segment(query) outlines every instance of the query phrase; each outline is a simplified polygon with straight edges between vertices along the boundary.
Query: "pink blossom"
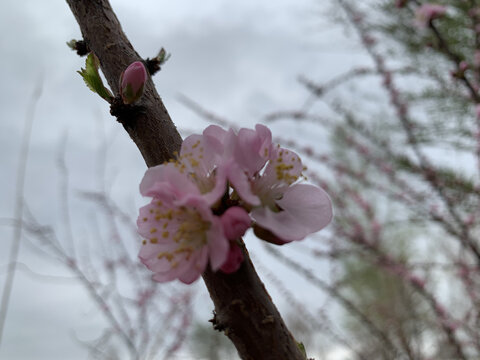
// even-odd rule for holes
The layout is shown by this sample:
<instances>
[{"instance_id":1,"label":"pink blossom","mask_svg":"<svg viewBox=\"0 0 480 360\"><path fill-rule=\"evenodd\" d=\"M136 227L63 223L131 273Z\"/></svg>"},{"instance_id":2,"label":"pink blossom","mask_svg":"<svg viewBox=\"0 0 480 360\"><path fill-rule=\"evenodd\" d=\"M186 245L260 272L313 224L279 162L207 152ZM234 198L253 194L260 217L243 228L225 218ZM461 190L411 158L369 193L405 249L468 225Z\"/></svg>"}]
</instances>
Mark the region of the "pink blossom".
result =
<instances>
[{"instance_id":1,"label":"pink blossom","mask_svg":"<svg viewBox=\"0 0 480 360\"><path fill-rule=\"evenodd\" d=\"M131 104L138 100L142 96L145 83L147 81L148 77L145 67L143 63L139 61L135 61L127 67L125 71L121 74L120 83L120 91L122 99L125 104Z\"/></svg>"},{"instance_id":2,"label":"pink blossom","mask_svg":"<svg viewBox=\"0 0 480 360\"><path fill-rule=\"evenodd\" d=\"M211 125L204 130L202 135L196 134L189 136L183 141L180 152L176 160L171 160L176 168L182 173L186 174L190 180L206 198L208 203L213 204L225 193L227 185L227 171L229 162L231 158L232 149L226 146L226 144L232 143L235 136L233 130L227 131L215 125Z\"/></svg>"},{"instance_id":3,"label":"pink blossom","mask_svg":"<svg viewBox=\"0 0 480 360\"><path fill-rule=\"evenodd\" d=\"M261 203L260 198L252 191L252 179L256 177L263 168L271 156L274 149L272 142L272 136L270 130L265 126L257 124L255 130L242 128L229 145L232 156L228 169L228 178L239 195L245 202L255 206Z\"/></svg>"},{"instance_id":4,"label":"pink blossom","mask_svg":"<svg viewBox=\"0 0 480 360\"><path fill-rule=\"evenodd\" d=\"M281 239L287 241L300 240L313 233L322 229L330 223L333 214L331 202L327 194L321 189L312 185L306 184L297 184L286 189L281 198L275 202L274 206L266 206L257 208L252 211L252 218L262 227L270 231Z\"/></svg>"},{"instance_id":5,"label":"pink blossom","mask_svg":"<svg viewBox=\"0 0 480 360\"><path fill-rule=\"evenodd\" d=\"M418 27L423 28L427 27L430 22L434 19L442 17L446 14L446 7L442 5L434 4L430 3L426 3L417 8L415 12L415 23Z\"/></svg>"},{"instance_id":6,"label":"pink blossom","mask_svg":"<svg viewBox=\"0 0 480 360\"><path fill-rule=\"evenodd\" d=\"M241 128L237 134L231 129L226 131L217 126L208 126L201 135L192 135L186 138L176 159L162 165L148 169L140 185L141 194L152 198L151 203L141 208L137 222L139 234L145 239L138 258L154 273L153 279L160 282L170 281L176 279L188 284L198 279L209 263L213 271L220 269L227 274L236 271L243 261L243 253L234 240L240 238L252 224L253 218L255 232L260 238L278 244L299 240L325 227L332 220L332 207L330 199L324 190L312 185L300 183L304 167L297 154L272 143L271 131L263 125L257 125L254 130ZM225 205L229 206L221 216L217 216L216 212L225 210Z\"/></svg>"},{"instance_id":7,"label":"pink blossom","mask_svg":"<svg viewBox=\"0 0 480 360\"><path fill-rule=\"evenodd\" d=\"M229 244L224 234L220 218L214 215L211 210L211 204L184 172L180 172L174 164L167 164L148 169L140 185L142 195L152 197L151 203L141 208L137 222L139 234L145 238L139 254L140 261L154 272L153 280L160 282L165 282L178 279L188 285L200 277L206 268L208 261L213 271L218 270L228 258Z\"/></svg>"},{"instance_id":8,"label":"pink blossom","mask_svg":"<svg viewBox=\"0 0 480 360\"><path fill-rule=\"evenodd\" d=\"M276 243L283 243L304 238L308 235L325 227L332 220L332 206L328 195L321 189L312 185L300 184L304 167L298 155L273 143L270 130L265 126L257 124L254 129L240 129L237 134L232 130L226 131L217 126L211 125L200 135L193 135L185 139L180 155L178 168L192 174L195 181L211 205L224 194L227 182L231 185L242 204L251 210L251 216L258 226L270 232L279 239Z\"/></svg>"},{"instance_id":9,"label":"pink blossom","mask_svg":"<svg viewBox=\"0 0 480 360\"><path fill-rule=\"evenodd\" d=\"M270 130L262 125L257 125L255 130L239 131L234 148L234 172L230 171L229 179L242 199L253 206L251 213L252 217L260 227L266 229L284 242L303 239L308 235L325 227L332 220L332 206L328 195L321 189L312 185L298 183L302 175L304 168L299 156L291 151L272 144Z\"/></svg>"}]
</instances>

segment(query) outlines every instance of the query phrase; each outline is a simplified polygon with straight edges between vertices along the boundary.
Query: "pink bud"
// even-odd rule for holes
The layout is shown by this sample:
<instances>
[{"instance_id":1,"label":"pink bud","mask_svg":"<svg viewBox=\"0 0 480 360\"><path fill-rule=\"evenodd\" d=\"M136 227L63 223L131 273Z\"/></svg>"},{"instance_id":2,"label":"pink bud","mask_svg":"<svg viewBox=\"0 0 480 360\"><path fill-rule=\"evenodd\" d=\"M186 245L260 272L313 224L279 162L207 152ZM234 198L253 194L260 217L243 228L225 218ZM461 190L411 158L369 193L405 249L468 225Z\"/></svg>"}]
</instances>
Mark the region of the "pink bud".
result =
<instances>
[{"instance_id":1,"label":"pink bud","mask_svg":"<svg viewBox=\"0 0 480 360\"><path fill-rule=\"evenodd\" d=\"M356 23L361 23L363 19L363 15L359 13L355 13L354 15L353 13L353 21Z\"/></svg>"},{"instance_id":2,"label":"pink bud","mask_svg":"<svg viewBox=\"0 0 480 360\"><path fill-rule=\"evenodd\" d=\"M479 118L480 120L480 104L477 104L475 107L475 114L478 120Z\"/></svg>"},{"instance_id":3,"label":"pink bud","mask_svg":"<svg viewBox=\"0 0 480 360\"><path fill-rule=\"evenodd\" d=\"M476 17L480 16L480 8L476 7L477 8L473 8L468 11L468 15L471 17Z\"/></svg>"},{"instance_id":4,"label":"pink bud","mask_svg":"<svg viewBox=\"0 0 480 360\"><path fill-rule=\"evenodd\" d=\"M416 26L423 28L427 27L430 22L434 19L439 18L445 15L446 11L446 7L441 5L436 4L426 3L416 9L415 14Z\"/></svg>"},{"instance_id":5,"label":"pink bud","mask_svg":"<svg viewBox=\"0 0 480 360\"><path fill-rule=\"evenodd\" d=\"M371 46L375 44L376 42L375 38L373 38L373 37L369 35L365 35L363 38L364 43L368 46Z\"/></svg>"},{"instance_id":6,"label":"pink bud","mask_svg":"<svg viewBox=\"0 0 480 360\"><path fill-rule=\"evenodd\" d=\"M235 242L230 242L230 247L227 259L226 261L220 268L221 271L227 274L231 274L239 269L244 259L244 256L241 249L240 248Z\"/></svg>"},{"instance_id":7,"label":"pink bud","mask_svg":"<svg viewBox=\"0 0 480 360\"><path fill-rule=\"evenodd\" d=\"M466 61L461 61L458 66L459 71L464 72L468 69L469 65Z\"/></svg>"},{"instance_id":8,"label":"pink bud","mask_svg":"<svg viewBox=\"0 0 480 360\"><path fill-rule=\"evenodd\" d=\"M416 286L420 288L424 288L425 286L425 280L422 279L414 274L408 274L408 277L411 282L414 286Z\"/></svg>"},{"instance_id":9,"label":"pink bud","mask_svg":"<svg viewBox=\"0 0 480 360\"><path fill-rule=\"evenodd\" d=\"M476 49L478 50L475 50L474 56L474 60L473 62L474 64L477 68L480 67L480 50Z\"/></svg>"},{"instance_id":10,"label":"pink bud","mask_svg":"<svg viewBox=\"0 0 480 360\"><path fill-rule=\"evenodd\" d=\"M246 231L251 225L251 220L247 212L243 208L235 206L228 209L221 217L221 221L223 228L225 236L230 240L235 240L243 236Z\"/></svg>"},{"instance_id":11,"label":"pink bud","mask_svg":"<svg viewBox=\"0 0 480 360\"><path fill-rule=\"evenodd\" d=\"M147 81L148 77L145 67L143 63L139 61L135 61L127 67L125 71L122 74L120 80L120 90L122 99L125 104L131 104L138 100L142 96L144 88L145 82Z\"/></svg>"}]
</instances>

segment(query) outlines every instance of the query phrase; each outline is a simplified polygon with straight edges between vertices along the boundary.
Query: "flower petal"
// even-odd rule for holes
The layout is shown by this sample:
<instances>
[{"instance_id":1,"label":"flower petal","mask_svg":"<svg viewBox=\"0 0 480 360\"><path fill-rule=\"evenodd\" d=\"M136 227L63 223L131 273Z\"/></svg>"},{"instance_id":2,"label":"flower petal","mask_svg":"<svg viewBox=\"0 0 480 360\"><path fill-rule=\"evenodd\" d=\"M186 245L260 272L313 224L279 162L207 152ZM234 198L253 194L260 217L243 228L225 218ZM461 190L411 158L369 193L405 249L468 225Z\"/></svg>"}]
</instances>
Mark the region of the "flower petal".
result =
<instances>
[{"instance_id":1,"label":"flower petal","mask_svg":"<svg viewBox=\"0 0 480 360\"><path fill-rule=\"evenodd\" d=\"M243 128L239 130L236 141L234 152L234 157L239 166L251 176L260 171L264 166L269 157L272 146L272 136L270 130L265 126L258 124L255 130Z\"/></svg>"},{"instance_id":2,"label":"flower petal","mask_svg":"<svg viewBox=\"0 0 480 360\"><path fill-rule=\"evenodd\" d=\"M252 192L250 182L243 170L235 163L231 162L228 166L227 173L228 179L235 190L242 200L246 202L251 205L255 206L260 205L260 201L258 197Z\"/></svg>"},{"instance_id":3,"label":"flower petal","mask_svg":"<svg viewBox=\"0 0 480 360\"><path fill-rule=\"evenodd\" d=\"M230 207L230 208L220 217L224 233L228 240L235 240L243 236L251 224L251 220L246 210L237 206Z\"/></svg>"},{"instance_id":4,"label":"flower petal","mask_svg":"<svg viewBox=\"0 0 480 360\"><path fill-rule=\"evenodd\" d=\"M227 260L225 262L221 267L221 271L227 274L229 274L237 271L240 267L244 259L244 256L242 251L238 245L234 242L230 242L230 248L228 254Z\"/></svg>"},{"instance_id":5,"label":"flower petal","mask_svg":"<svg viewBox=\"0 0 480 360\"><path fill-rule=\"evenodd\" d=\"M182 282L186 284L190 284L197 280L205 270L208 260L208 250L205 246L204 248L194 254L190 260L190 266L177 278Z\"/></svg>"},{"instance_id":6,"label":"flower petal","mask_svg":"<svg viewBox=\"0 0 480 360\"><path fill-rule=\"evenodd\" d=\"M253 210L251 214L254 219L261 227L269 230L278 237L287 241L300 240L313 233L322 229L329 224L332 219L333 214L331 201L326 192L322 189L312 185L306 184L297 184L288 188L285 192L282 199L276 202L283 211L275 212L268 208L258 208Z\"/></svg>"},{"instance_id":7,"label":"flower petal","mask_svg":"<svg viewBox=\"0 0 480 360\"><path fill-rule=\"evenodd\" d=\"M207 176L218 164L218 160L221 156L223 152L223 145L220 140L212 136L195 134L187 137L182 144L180 154L180 161L185 164L189 172L193 172L199 176Z\"/></svg>"},{"instance_id":8,"label":"flower petal","mask_svg":"<svg viewBox=\"0 0 480 360\"><path fill-rule=\"evenodd\" d=\"M219 218L216 217L212 219L212 224L207 235L209 239L208 247L209 255L210 266L213 271L218 270L224 263L227 260L229 248L229 242L223 233L223 229Z\"/></svg>"},{"instance_id":9,"label":"flower petal","mask_svg":"<svg viewBox=\"0 0 480 360\"><path fill-rule=\"evenodd\" d=\"M157 282L166 282L174 280L178 278L189 268L190 264L190 263L185 261L180 263L175 267L171 267L168 271L162 272L156 272L152 277L153 280Z\"/></svg>"},{"instance_id":10,"label":"flower petal","mask_svg":"<svg viewBox=\"0 0 480 360\"><path fill-rule=\"evenodd\" d=\"M271 159L265 169L265 171L262 177L262 181L271 184L279 184L290 185L297 181L302 174L304 168L300 158L295 152L287 149L278 147L272 153Z\"/></svg>"},{"instance_id":11,"label":"flower petal","mask_svg":"<svg viewBox=\"0 0 480 360\"><path fill-rule=\"evenodd\" d=\"M199 194L199 191L195 184L191 182L187 176L178 169L174 163L170 163L166 164L148 168L140 185L140 191L143 196L158 197L182 197L185 193L194 194Z\"/></svg>"}]
</instances>

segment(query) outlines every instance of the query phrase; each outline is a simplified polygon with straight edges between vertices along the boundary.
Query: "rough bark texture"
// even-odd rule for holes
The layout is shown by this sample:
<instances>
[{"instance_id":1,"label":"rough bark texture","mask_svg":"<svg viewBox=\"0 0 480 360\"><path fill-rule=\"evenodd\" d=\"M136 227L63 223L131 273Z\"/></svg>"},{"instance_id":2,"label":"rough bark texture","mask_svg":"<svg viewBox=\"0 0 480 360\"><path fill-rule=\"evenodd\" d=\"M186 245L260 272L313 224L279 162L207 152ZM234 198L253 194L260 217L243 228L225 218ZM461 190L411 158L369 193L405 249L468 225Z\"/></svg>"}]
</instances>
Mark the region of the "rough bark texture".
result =
<instances>
[{"instance_id":1,"label":"rough bark texture","mask_svg":"<svg viewBox=\"0 0 480 360\"><path fill-rule=\"evenodd\" d=\"M203 277L215 306L215 315L213 322L215 328L224 332L232 341L242 359L255 360L301 360L305 359L258 276L245 248L246 259L240 270L230 276L219 272L214 273L207 269ZM142 60L133 48L123 32L116 16L107 0L66 0L80 26L83 37L89 49L95 53L100 61L102 70L114 94L118 94L118 80L123 70L134 61ZM139 149L149 167L157 165L172 157L174 152L180 149L181 139L150 79L139 105L139 111L122 123Z\"/></svg>"}]
</instances>

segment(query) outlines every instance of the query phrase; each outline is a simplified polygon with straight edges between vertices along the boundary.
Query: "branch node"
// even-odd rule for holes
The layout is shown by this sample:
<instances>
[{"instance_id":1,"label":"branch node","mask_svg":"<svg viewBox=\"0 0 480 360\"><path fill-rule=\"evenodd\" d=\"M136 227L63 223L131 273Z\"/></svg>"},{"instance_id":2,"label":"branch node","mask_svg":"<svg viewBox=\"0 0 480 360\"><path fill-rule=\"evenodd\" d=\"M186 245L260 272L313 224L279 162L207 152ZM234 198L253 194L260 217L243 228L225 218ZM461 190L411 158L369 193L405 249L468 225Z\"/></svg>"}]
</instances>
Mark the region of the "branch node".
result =
<instances>
[{"instance_id":1,"label":"branch node","mask_svg":"<svg viewBox=\"0 0 480 360\"><path fill-rule=\"evenodd\" d=\"M272 315L268 315L262 320L262 324L273 324L275 321L274 316Z\"/></svg>"},{"instance_id":2,"label":"branch node","mask_svg":"<svg viewBox=\"0 0 480 360\"><path fill-rule=\"evenodd\" d=\"M118 94L111 102L110 110L110 114L116 117L118 122L122 124L127 131L131 129L135 128L136 122L138 115L145 112L144 107L136 104L124 104L120 96Z\"/></svg>"},{"instance_id":3,"label":"branch node","mask_svg":"<svg viewBox=\"0 0 480 360\"><path fill-rule=\"evenodd\" d=\"M246 308L246 306L244 302L240 299L236 299L232 301L230 305L233 306L238 306L241 312L245 317L249 317L250 315Z\"/></svg>"},{"instance_id":4,"label":"branch node","mask_svg":"<svg viewBox=\"0 0 480 360\"><path fill-rule=\"evenodd\" d=\"M82 56L86 56L89 52L90 54L90 50L89 48L84 40L78 40L72 39L71 41L67 42L67 44L72 50L76 51L77 55Z\"/></svg>"},{"instance_id":5,"label":"branch node","mask_svg":"<svg viewBox=\"0 0 480 360\"><path fill-rule=\"evenodd\" d=\"M152 75L152 76L156 73L161 70L161 66L165 64L168 59L170 58L171 54L168 54L164 48L162 47L158 54L153 58L152 59L148 58L145 61L146 67L150 75Z\"/></svg>"},{"instance_id":6,"label":"branch node","mask_svg":"<svg viewBox=\"0 0 480 360\"><path fill-rule=\"evenodd\" d=\"M228 331L228 330L227 326L223 324L218 321L217 315L215 311L213 311L213 318L208 321L211 322L214 329L214 330L227 333Z\"/></svg>"}]
</instances>

